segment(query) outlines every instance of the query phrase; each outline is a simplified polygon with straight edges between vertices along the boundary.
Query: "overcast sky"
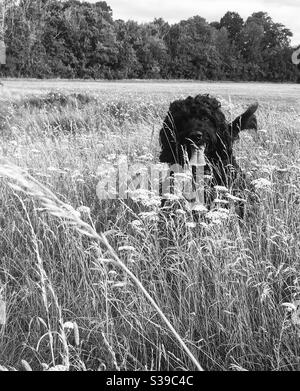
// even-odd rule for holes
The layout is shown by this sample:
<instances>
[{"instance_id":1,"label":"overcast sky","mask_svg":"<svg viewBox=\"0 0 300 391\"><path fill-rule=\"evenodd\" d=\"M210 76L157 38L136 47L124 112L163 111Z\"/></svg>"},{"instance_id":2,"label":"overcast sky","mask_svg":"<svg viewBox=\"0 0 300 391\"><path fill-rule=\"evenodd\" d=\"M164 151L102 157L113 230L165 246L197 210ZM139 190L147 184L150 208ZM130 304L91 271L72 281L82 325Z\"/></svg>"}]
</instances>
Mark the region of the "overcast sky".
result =
<instances>
[{"instance_id":1,"label":"overcast sky","mask_svg":"<svg viewBox=\"0 0 300 391\"><path fill-rule=\"evenodd\" d=\"M107 4L111 6L114 19L121 19L126 20L130 19L141 22L150 21L157 17L162 17L168 22L173 23L195 15L199 15L205 18L209 22L219 20L228 10L237 12L245 19L254 12L261 11L267 12L272 18L276 22L282 23L291 30L294 35L292 42L294 44L300 44L300 0L252 0L248 1L236 0L106 0Z\"/></svg>"}]
</instances>

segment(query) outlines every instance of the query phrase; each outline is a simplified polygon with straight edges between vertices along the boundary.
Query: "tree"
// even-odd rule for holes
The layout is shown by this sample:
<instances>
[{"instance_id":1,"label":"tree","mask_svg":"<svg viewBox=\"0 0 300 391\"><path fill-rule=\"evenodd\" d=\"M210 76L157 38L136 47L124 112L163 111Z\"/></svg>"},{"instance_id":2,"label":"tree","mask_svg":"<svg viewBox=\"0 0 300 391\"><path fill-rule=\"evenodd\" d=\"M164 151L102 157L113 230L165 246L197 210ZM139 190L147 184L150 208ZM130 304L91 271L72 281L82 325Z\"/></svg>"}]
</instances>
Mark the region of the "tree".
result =
<instances>
[{"instance_id":1,"label":"tree","mask_svg":"<svg viewBox=\"0 0 300 391\"><path fill-rule=\"evenodd\" d=\"M168 35L167 40L171 63L170 64L170 71L173 77L177 77L201 79L217 78L218 70L220 63L220 58L214 44L214 29L199 15L179 23L171 27Z\"/></svg>"},{"instance_id":2,"label":"tree","mask_svg":"<svg viewBox=\"0 0 300 391\"><path fill-rule=\"evenodd\" d=\"M275 23L272 19L267 13L263 12L256 12L251 15L246 21L246 25L254 23L262 28L264 32L264 36L262 42L264 49L276 48L277 47L283 48L290 45L290 39L293 35L290 30L286 28L286 27L279 23Z\"/></svg>"},{"instance_id":3,"label":"tree","mask_svg":"<svg viewBox=\"0 0 300 391\"><path fill-rule=\"evenodd\" d=\"M119 49L118 63L116 75L120 78L138 78L142 73L142 67L137 56L137 51L141 47L142 43L142 39L141 34L140 27L137 22L131 21L124 22L123 20L116 20L115 23L116 38Z\"/></svg>"},{"instance_id":4,"label":"tree","mask_svg":"<svg viewBox=\"0 0 300 391\"><path fill-rule=\"evenodd\" d=\"M290 38L293 34L289 30L282 25L278 23L273 22L272 18L265 12L258 12L252 14L246 21L244 30L243 53L247 62L252 64L255 69L256 76L258 80L283 80L288 76L283 76L287 68L288 58L283 59L283 54L286 53L286 49L290 47Z\"/></svg>"},{"instance_id":5,"label":"tree","mask_svg":"<svg viewBox=\"0 0 300 391\"><path fill-rule=\"evenodd\" d=\"M257 80L300 81L300 69L291 62L292 49L290 43L291 31L281 24L274 22L266 12L254 12L244 23L240 15L234 12L228 12L218 21L209 24L199 15L169 26L162 18L156 18L150 23L139 23L132 21L113 20L112 8L104 1L95 2L74 0L2 0L1 5L5 7L4 30L4 40L7 48L6 65L1 67L1 73L10 76L30 77L131 78L167 78Z\"/></svg>"},{"instance_id":6,"label":"tree","mask_svg":"<svg viewBox=\"0 0 300 391\"><path fill-rule=\"evenodd\" d=\"M220 30L221 28L220 22L216 21L213 22L212 23L211 21L210 26L217 30Z\"/></svg>"},{"instance_id":7,"label":"tree","mask_svg":"<svg viewBox=\"0 0 300 391\"><path fill-rule=\"evenodd\" d=\"M167 48L165 43L162 37L164 33L163 32L164 24L162 20L160 21L156 20L156 22L144 24L141 27L141 37L142 39L140 47L137 50L137 56L142 67L142 77L147 78L161 78L161 73L166 63L167 52Z\"/></svg>"},{"instance_id":8,"label":"tree","mask_svg":"<svg viewBox=\"0 0 300 391\"><path fill-rule=\"evenodd\" d=\"M117 63L118 51L116 41L116 36L111 14L111 9L107 6L106 2L98 2L93 4L85 2L81 3L75 0L71 0L65 3L63 19L66 27L66 31L64 35L65 45L71 52L76 61L75 69L77 77L83 77L87 76L97 78L111 77L111 72Z\"/></svg>"},{"instance_id":9,"label":"tree","mask_svg":"<svg viewBox=\"0 0 300 391\"><path fill-rule=\"evenodd\" d=\"M220 56L219 78L221 79L238 80L242 78L242 73L241 75L242 67L242 63L243 59L234 42L229 38L229 34L226 28L222 27L219 31L218 29L215 36L215 41L216 49Z\"/></svg>"},{"instance_id":10,"label":"tree","mask_svg":"<svg viewBox=\"0 0 300 391\"><path fill-rule=\"evenodd\" d=\"M244 25L244 21L242 17L237 13L228 11L221 19L220 22L220 28L224 27L225 28L227 29L229 35L229 39L232 41L236 41L238 39Z\"/></svg>"}]
</instances>

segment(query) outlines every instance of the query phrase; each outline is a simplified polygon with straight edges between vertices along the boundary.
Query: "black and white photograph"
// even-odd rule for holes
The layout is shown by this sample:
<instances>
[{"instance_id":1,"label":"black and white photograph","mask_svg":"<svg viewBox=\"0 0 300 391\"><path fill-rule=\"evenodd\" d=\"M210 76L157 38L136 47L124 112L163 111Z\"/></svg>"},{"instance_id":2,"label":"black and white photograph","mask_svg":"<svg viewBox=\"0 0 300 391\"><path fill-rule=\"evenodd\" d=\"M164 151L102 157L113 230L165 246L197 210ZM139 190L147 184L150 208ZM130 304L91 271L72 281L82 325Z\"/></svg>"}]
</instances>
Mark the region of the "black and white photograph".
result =
<instances>
[{"instance_id":1,"label":"black and white photograph","mask_svg":"<svg viewBox=\"0 0 300 391\"><path fill-rule=\"evenodd\" d=\"M199 372L296 372L300 369L300 0L255 0L248 2L237 0L0 0L0 372L81 372L98 373L105 387L136 389L183 387L200 389Z\"/></svg>"}]
</instances>

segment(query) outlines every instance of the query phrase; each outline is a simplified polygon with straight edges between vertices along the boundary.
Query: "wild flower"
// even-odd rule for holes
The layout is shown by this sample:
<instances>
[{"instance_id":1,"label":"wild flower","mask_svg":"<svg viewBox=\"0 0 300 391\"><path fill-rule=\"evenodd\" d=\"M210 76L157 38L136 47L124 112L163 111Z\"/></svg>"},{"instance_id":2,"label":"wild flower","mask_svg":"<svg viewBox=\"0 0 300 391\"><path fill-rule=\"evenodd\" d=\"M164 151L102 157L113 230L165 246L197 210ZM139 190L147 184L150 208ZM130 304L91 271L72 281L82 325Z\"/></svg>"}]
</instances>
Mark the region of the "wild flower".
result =
<instances>
[{"instance_id":1,"label":"wild flower","mask_svg":"<svg viewBox=\"0 0 300 391\"><path fill-rule=\"evenodd\" d=\"M77 209L77 211L81 213L83 215L90 215L91 211L89 207L85 206L81 205L83 206L79 206Z\"/></svg>"},{"instance_id":2,"label":"wild flower","mask_svg":"<svg viewBox=\"0 0 300 391\"><path fill-rule=\"evenodd\" d=\"M139 217L140 217L144 220L152 221L156 221L158 220L158 216L156 212L154 211L150 211L152 212L141 212L139 213Z\"/></svg>"},{"instance_id":3,"label":"wild flower","mask_svg":"<svg viewBox=\"0 0 300 391\"><path fill-rule=\"evenodd\" d=\"M108 274L110 277L111 278L115 278L119 275L118 274L115 270L110 270L109 269Z\"/></svg>"},{"instance_id":4,"label":"wild flower","mask_svg":"<svg viewBox=\"0 0 300 391\"><path fill-rule=\"evenodd\" d=\"M71 176L73 177L71 178L77 178L75 177L81 176L81 174L79 170L75 170L73 171Z\"/></svg>"},{"instance_id":5,"label":"wild flower","mask_svg":"<svg viewBox=\"0 0 300 391\"><path fill-rule=\"evenodd\" d=\"M228 199L234 202L242 202L246 203L247 202L246 200L239 197L237 197L229 193L227 193L226 196Z\"/></svg>"},{"instance_id":6,"label":"wild flower","mask_svg":"<svg viewBox=\"0 0 300 391\"><path fill-rule=\"evenodd\" d=\"M204 205L200 203L197 203L193 205L192 208L193 211L201 213L205 213L209 211L208 210Z\"/></svg>"},{"instance_id":7,"label":"wild flower","mask_svg":"<svg viewBox=\"0 0 300 391\"><path fill-rule=\"evenodd\" d=\"M141 227L143 224L141 220L133 220L130 224L132 227L137 229Z\"/></svg>"},{"instance_id":8,"label":"wild flower","mask_svg":"<svg viewBox=\"0 0 300 391\"><path fill-rule=\"evenodd\" d=\"M46 170L54 172L58 170L56 167L50 166L46 168L48 169Z\"/></svg>"},{"instance_id":9,"label":"wild flower","mask_svg":"<svg viewBox=\"0 0 300 391\"><path fill-rule=\"evenodd\" d=\"M107 161L108 160L111 161L116 160L117 156L115 153L113 153L106 156Z\"/></svg>"},{"instance_id":10,"label":"wild flower","mask_svg":"<svg viewBox=\"0 0 300 391\"><path fill-rule=\"evenodd\" d=\"M70 321L66 321L68 322L64 322L63 326L66 330L67 329L73 330L74 328L74 323Z\"/></svg>"},{"instance_id":11,"label":"wild flower","mask_svg":"<svg viewBox=\"0 0 300 391\"><path fill-rule=\"evenodd\" d=\"M181 215L185 215L186 213L186 211L182 209L177 209L176 212L176 214Z\"/></svg>"},{"instance_id":12,"label":"wild flower","mask_svg":"<svg viewBox=\"0 0 300 391\"><path fill-rule=\"evenodd\" d=\"M154 157L151 153L146 153L146 154L138 156L137 159L141 161L145 161L146 162L151 161L155 158Z\"/></svg>"},{"instance_id":13,"label":"wild flower","mask_svg":"<svg viewBox=\"0 0 300 391\"><path fill-rule=\"evenodd\" d=\"M161 202L160 197L156 195L152 192L146 189L137 189L132 191L128 191L128 194L130 198L136 202L141 202L144 206L151 207L155 208L160 206Z\"/></svg>"},{"instance_id":14,"label":"wild flower","mask_svg":"<svg viewBox=\"0 0 300 391\"><path fill-rule=\"evenodd\" d=\"M124 246L120 246L118 249L118 251L135 251L135 248L133 246L125 245Z\"/></svg>"},{"instance_id":15,"label":"wild flower","mask_svg":"<svg viewBox=\"0 0 300 391\"><path fill-rule=\"evenodd\" d=\"M57 365L53 367L51 367L46 371L68 371L68 367L63 365Z\"/></svg>"},{"instance_id":16,"label":"wild flower","mask_svg":"<svg viewBox=\"0 0 300 391\"><path fill-rule=\"evenodd\" d=\"M277 167L277 166L269 164L267 165L265 165L261 167L261 172L270 174L271 173L278 168Z\"/></svg>"},{"instance_id":17,"label":"wild flower","mask_svg":"<svg viewBox=\"0 0 300 391\"><path fill-rule=\"evenodd\" d=\"M196 227L198 225L194 222L187 222L186 225L187 227L192 229Z\"/></svg>"},{"instance_id":18,"label":"wild flower","mask_svg":"<svg viewBox=\"0 0 300 391\"><path fill-rule=\"evenodd\" d=\"M182 198L180 196L176 194L166 193L163 196L164 198L169 200L172 201L178 201Z\"/></svg>"},{"instance_id":19,"label":"wild flower","mask_svg":"<svg viewBox=\"0 0 300 391\"><path fill-rule=\"evenodd\" d=\"M214 223L216 224L220 224L224 221L228 219L229 215L229 210L222 208L218 208L217 210L213 210L208 212L206 215L206 217Z\"/></svg>"},{"instance_id":20,"label":"wild flower","mask_svg":"<svg viewBox=\"0 0 300 391\"><path fill-rule=\"evenodd\" d=\"M266 190L271 188L272 186L272 182L264 178L259 178L257 179L252 181L251 184L252 184L256 187L255 188L259 190L264 189Z\"/></svg>"},{"instance_id":21,"label":"wild flower","mask_svg":"<svg viewBox=\"0 0 300 391\"><path fill-rule=\"evenodd\" d=\"M215 198L213 202L216 204L227 204L230 202L227 200L223 199Z\"/></svg>"},{"instance_id":22,"label":"wild flower","mask_svg":"<svg viewBox=\"0 0 300 391\"><path fill-rule=\"evenodd\" d=\"M214 185L214 187L217 192L225 193L229 192L228 191L227 187L223 186L216 185L215 187Z\"/></svg>"}]
</instances>

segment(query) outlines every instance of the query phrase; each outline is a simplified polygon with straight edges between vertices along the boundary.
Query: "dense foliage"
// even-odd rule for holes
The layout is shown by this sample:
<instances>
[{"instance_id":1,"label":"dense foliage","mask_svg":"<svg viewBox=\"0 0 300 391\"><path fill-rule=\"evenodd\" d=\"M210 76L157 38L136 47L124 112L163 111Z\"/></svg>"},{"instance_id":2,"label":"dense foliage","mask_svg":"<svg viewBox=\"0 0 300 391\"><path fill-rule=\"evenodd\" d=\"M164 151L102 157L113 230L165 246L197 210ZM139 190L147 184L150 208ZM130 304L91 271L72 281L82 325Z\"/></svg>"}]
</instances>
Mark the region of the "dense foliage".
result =
<instances>
[{"instance_id":1,"label":"dense foliage","mask_svg":"<svg viewBox=\"0 0 300 391\"><path fill-rule=\"evenodd\" d=\"M4 37L7 48L7 65L1 67L1 74L5 76L20 77L48 77L114 79L127 78L177 78L207 80L285 81L300 81L300 69L290 61L294 49L290 45L291 31L279 23L275 23L267 13L261 12L254 13L245 21L236 12L227 12L219 22L209 23L199 15L172 25L159 18L150 23L140 24L134 21L113 20L112 10L106 2L102 1L94 3L82 2L75 0L62 1L58 0L5 0L5 12Z\"/></svg>"}]
</instances>

